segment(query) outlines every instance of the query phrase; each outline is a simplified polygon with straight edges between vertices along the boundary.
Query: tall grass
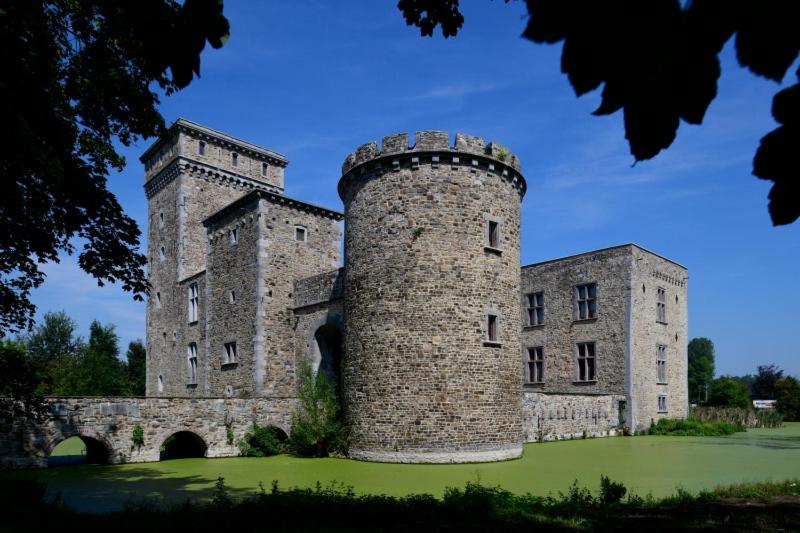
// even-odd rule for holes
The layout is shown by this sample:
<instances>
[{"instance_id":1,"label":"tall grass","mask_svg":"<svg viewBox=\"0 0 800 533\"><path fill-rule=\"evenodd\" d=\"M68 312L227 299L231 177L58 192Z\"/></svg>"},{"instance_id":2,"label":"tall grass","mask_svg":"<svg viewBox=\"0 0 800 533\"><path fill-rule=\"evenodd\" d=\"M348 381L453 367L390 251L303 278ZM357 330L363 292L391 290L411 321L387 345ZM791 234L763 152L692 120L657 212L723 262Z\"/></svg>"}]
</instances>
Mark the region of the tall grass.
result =
<instances>
[{"instance_id":1,"label":"tall grass","mask_svg":"<svg viewBox=\"0 0 800 533\"><path fill-rule=\"evenodd\" d=\"M690 408L689 414L689 418L704 422L723 422L731 424L740 424L745 427L750 428L772 428L781 427L783 423L783 416L774 409L762 409L758 410L730 407L719 407L700 406Z\"/></svg>"},{"instance_id":2,"label":"tall grass","mask_svg":"<svg viewBox=\"0 0 800 533\"><path fill-rule=\"evenodd\" d=\"M739 423L732 423L717 421L703 421L691 419L661 419L656 423L651 426L648 433L652 435L695 436L723 436L746 431L745 426Z\"/></svg>"}]
</instances>

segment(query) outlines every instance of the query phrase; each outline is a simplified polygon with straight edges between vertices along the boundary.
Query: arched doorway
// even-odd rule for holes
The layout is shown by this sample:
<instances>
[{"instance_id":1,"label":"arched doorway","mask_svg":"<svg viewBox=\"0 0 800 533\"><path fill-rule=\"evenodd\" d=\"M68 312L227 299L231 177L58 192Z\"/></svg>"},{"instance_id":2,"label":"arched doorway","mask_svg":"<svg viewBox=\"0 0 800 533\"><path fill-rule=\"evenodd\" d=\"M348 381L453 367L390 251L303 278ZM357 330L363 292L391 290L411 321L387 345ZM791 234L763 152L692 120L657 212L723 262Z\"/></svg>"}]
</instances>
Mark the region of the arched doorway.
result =
<instances>
[{"instance_id":1,"label":"arched doorway","mask_svg":"<svg viewBox=\"0 0 800 533\"><path fill-rule=\"evenodd\" d=\"M167 437L160 446L160 460L166 460L184 458L190 458L205 457L207 449L205 441L198 435L190 431L179 431Z\"/></svg>"},{"instance_id":2,"label":"arched doorway","mask_svg":"<svg viewBox=\"0 0 800 533\"><path fill-rule=\"evenodd\" d=\"M332 324L328 323L321 326L314 332L315 351L312 358L312 368L315 372L320 372L324 375L334 384L340 388L341 371L342 337L339 328Z\"/></svg>"},{"instance_id":3,"label":"arched doorway","mask_svg":"<svg viewBox=\"0 0 800 533\"><path fill-rule=\"evenodd\" d=\"M48 467L82 464L108 464L110 457L110 450L106 444L101 441L94 438L81 435L77 435L61 440L58 444L54 446L48 457Z\"/></svg>"}]
</instances>

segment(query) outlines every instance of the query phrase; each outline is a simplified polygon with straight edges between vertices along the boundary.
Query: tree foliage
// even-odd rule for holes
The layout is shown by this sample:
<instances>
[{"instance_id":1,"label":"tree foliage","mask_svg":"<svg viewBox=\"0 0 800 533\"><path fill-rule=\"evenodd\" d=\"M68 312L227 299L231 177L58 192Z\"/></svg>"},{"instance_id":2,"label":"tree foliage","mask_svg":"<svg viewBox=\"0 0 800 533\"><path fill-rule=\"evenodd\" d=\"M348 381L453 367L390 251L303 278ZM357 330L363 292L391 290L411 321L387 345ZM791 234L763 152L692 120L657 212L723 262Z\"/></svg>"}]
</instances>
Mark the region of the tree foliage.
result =
<instances>
[{"instance_id":1,"label":"tree foliage","mask_svg":"<svg viewBox=\"0 0 800 533\"><path fill-rule=\"evenodd\" d=\"M301 456L325 457L332 453L344 453L346 449L346 430L342 421L340 403L336 387L323 372L313 373L310 366L306 363L300 366L298 377L298 392L299 406L292 419L292 430L289 440L289 447L294 454Z\"/></svg>"},{"instance_id":2,"label":"tree foliage","mask_svg":"<svg viewBox=\"0 0 800 533\"><path fill-rule=\"evenodd\" d=\"M775 384L776 402L776 408L787 420L800 421L800 383L795 377L787 376L779 379Z\"/></svg>"},{"instance_id":3,"label":"tree foliage","mask_svg":"<svg viewBox=\"0 0 800 533\"><path fill-rule=\"evenodd\" d=\"M199 56L207 41L218 49L227 37L229 25L222 13L222 0L117 0L0 0L0 147L0 172L4 176L0 207L0 336L32 327L35 307L29 299L30 291L45 280L40 265L49 261L57 262L61 253L71 254L80 246L78 261L82 269L96 278L99 284L118 282L140 300L146 291L145 257L138 252L140 232L135 221L126 215L106 185L109 168L121 170L126 162L113 145L114 138L127 147L138 137L149 137L164 132L164 121L156 108L159 89L168 95L187 86L199 71Z\"/></svg>"},{"instance_id":4,"label":"tree foliage","mask_svg":"<svg viewBox=\"0 0 800 533\"><path fill-rule=\"evenodd\" d=\"M128 389L128 393L135 396L145 396L146 388L146 352L145 347L142 341L137 339L137 340L130 342L126 354Z\"/></svg>"},{"instance_id":5,"label":"tree foliage","mask_svg":"<svg viewBox=\"0 0 800 533\"><path fill-rule=\"evenodd\" d=\"M758 371L752 384L751 395L753 399L766 400L771 400L776 399L776 384L783 376L783 370L779 369L775 364L768 365L759 365L757 368Z\"/></svg>"},{"instance_id":6,"label":"tree foliage","mask_svg":"<svg viewBox=\"0 0 800 533\"><path fill-rule=\"evenodd\" d=\"M713 342L709 338L699 337L691 340L688 345L688 386L689 400L697 403L701 403L705 400L707 387L712 383L714 374L715 358Z\"/></svg>"},{"instance_id":7,"label":"tree foliage","mask_svg":"<svg viewBox=\"0 0 800 533\"><path fill-rule=\"evenodd\" d=\"M708 400L708 405L712 406L748 408L751 406L750 397L746 386L727 376L723 376L715 380L710 386Z\"/></svg>"},{"instance_id":8,"label":"tree foliage","mask_svg":"<svg viewBox=\"0 0 800 533\"><path fill-rule=\"evenodd\" d=\"M593 115L607 115L623 111L626 138L635 161L648 160L670 146L676 137L680 123L701 124L709 105L717 95L717 84L721 71L718 55L727 41L734 37L738 64L754 73L780 83L800 52L800 32L796 29L800 14L800 3L791 1L719 0L660 0L646 1L634 0L582 2L578 0L525 0L530 17L521 36L536 43L554 44L563 41L561 68L579 97L602 86L602 102ZM780 126L762 138L753 162L753 172L757 177L775 182L769 194L769 211L774 225L790 224L800 216L800 159L797 148L800 144L800 87L800 83L776 93L771 113ZM431 36L438 25L445 37L456 35L464 22L457 0L400 0L398 5L408 24L419 26L422 36Z\"/></svg>"},{"instance_id":9,"label":"tree foliage","mask_svg":"<svg viewBox=\"0 0 800 533\"><path fill-rule=\"evenodd\" d=\"M39 374L33 361L27 356L24 346L20 343L8 340L0 340L0 419L12 419L18 417L24 417L38 419L45 415L48 410L41 390L38 386Z\"/></svg>"}]
</instances>

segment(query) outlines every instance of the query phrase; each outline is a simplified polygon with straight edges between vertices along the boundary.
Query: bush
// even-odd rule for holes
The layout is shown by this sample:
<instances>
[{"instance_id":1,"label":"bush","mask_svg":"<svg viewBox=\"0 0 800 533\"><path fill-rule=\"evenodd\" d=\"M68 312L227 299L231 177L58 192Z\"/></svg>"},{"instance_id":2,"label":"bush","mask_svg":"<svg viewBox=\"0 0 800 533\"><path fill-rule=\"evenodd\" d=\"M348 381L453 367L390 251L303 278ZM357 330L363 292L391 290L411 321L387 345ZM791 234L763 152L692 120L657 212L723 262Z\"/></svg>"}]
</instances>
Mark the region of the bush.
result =
<instances>
[{"instance_id":1,"label":"bush","mask_svg":"<svg viewBox=\"0 0 800 533\"><path fill-rule=\"evenodd\" d=\"M298 390L299 406L292 419L292 431L289 441L289 448L294 455L309 457L325 457L332 453L345 454L347 446L347 437L346 430L340 416L341 412L336 386L321 371L314 376L308 364L303 364L300 369Z\"/></svg>"},{"instance_id":2,"label":"bush","mask_svg":"<svg viewBox=\"0 0 800 533\"><path fill-rule=\"evenodd\" d=\"M286 452L285 436L282 430L274 426L259 426L254 423L253 429L247 433L243 439L238 442L239 449L242 456L253 457L262 457L275 455Z\"/></svg>"},{"instance_id":3,"label":"bush","mask_svg":"<svg viewBox=\"0 0 800 533\"><path fill-rule=\"evenodd\" d=\"M800 421L800 384L796 378L789 376L780 379L775 383L776 401L776 408L787 420Z\"/></svg>"},{"instance_id":4,"label":"bush","mask_svg":"<svg viewBox=\"0 0 800 533\"><path fill-rule=\"evenodd\" d=\"M141 424L137 422L134 427L132 431L131 439L134 447L139 448L144 445L144 432Z\"/></svg>"},{"instance_id":5,"label":"bush","mask_svg":"<svg viewBox=\"0 0 800 533\"><path fill-rule=\"evenodd\" d=\"M724 376L717 379L712 383L709 393L707 405L713 406L730 407L736 407L748 409L751 405L749 393L745 385L729 377Z\"/></svg>"},{"instance_id":6,"label":"bush","mask_svg":"<svg viewBox=\"0 0 800 533\"><path fill-rule=\"evenodd\" d=\"M720 436L729 435L746 430L745 426L739 423L732 423L717 421L702 421L694 419L667 419L665 418L652 425L649 431L649 435L695 436Z\"/></svg>"},{"instance_id":7,"label":"bush","mask_svg":"<svg viewBox=\"0 0 800 533\"><path fill-rule=\"evenodd\" d=\"M627 488L620 482L615 482L603 475L601 475L601 486L599 500L602 505L615 505L620 503L627 492Z\"/></svg>"}]
</instances>

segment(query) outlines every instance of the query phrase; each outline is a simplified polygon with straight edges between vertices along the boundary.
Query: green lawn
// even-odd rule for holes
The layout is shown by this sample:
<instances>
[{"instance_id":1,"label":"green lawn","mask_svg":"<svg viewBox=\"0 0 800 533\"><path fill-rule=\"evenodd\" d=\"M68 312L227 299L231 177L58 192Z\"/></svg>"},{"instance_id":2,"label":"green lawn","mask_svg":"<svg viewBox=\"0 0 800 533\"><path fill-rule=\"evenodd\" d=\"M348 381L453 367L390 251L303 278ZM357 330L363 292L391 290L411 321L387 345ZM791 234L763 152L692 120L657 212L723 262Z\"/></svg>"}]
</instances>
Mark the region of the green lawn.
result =
<instances>
[{"instance_id":1,"label":"green lawn","mask_svg":"<svg viewBox=\"0 0 800 533\"><path fill-rule=\"evenodd\" d=\"M72 437L63 441L56 446L51 454L51 457L74 456L84 456L86 453L86 447L82 440L78 437Z\"/></svg>"},{"instance_id":2,"label":"green lawn","mask_svg":"<svg viewBox=\"0 0 800 533\"><path fill-rule=\"evenodd\" d=\"M356 491L397 495L423 492L439 496L446 486L463 486L465 482L478 480L487 485L499 485L514 492L541 494L566 490L574 479L594 490L598 487L601 473L623 483L637 494L669 495L679 486L690 491L743 481L778 480L800 477L800 423L793 423L779 429L752 430L725 437L679 437L645 436L578 440L525 445L523 459L499 463L455 465L405 465L369 463L338 459L302 459L285 456L265 458L185 459L154 463L108 466L85 465L6 473L2 476L32 477L47 482L50 495L60 491L64 500L77 509L98 511L117 509L129 498L162 497L175 501L206 496L218 476L223 476L234 494L256 490L260 481L269 489L272 480L278 480L281 487L312 486L318 481L325 485L335 480L353 486Z\"/></svg>"}]
</instances>

